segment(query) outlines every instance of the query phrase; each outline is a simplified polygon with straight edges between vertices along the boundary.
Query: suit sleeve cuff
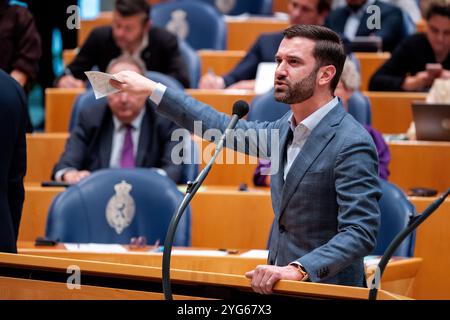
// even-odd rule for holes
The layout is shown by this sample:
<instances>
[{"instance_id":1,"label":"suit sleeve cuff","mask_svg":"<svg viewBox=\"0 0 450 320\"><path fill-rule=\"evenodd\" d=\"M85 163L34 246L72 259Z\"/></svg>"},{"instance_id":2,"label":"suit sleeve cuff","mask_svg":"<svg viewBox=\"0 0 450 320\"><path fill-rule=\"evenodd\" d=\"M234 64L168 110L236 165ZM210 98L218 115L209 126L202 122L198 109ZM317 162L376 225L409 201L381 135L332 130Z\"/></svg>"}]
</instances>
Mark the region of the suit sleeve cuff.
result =
<instances>
[{"instance_id":1,"label":"suit sleeve cuff","mask_svg":"<svg viewBox=\"0 0 450 320\"><path fill-rule=\"evenodd\" d=\"M166 86L160 83L158 83L149 98L157 107L159 105L162 99L167 88Z\"/></svg>"}]
</instances>

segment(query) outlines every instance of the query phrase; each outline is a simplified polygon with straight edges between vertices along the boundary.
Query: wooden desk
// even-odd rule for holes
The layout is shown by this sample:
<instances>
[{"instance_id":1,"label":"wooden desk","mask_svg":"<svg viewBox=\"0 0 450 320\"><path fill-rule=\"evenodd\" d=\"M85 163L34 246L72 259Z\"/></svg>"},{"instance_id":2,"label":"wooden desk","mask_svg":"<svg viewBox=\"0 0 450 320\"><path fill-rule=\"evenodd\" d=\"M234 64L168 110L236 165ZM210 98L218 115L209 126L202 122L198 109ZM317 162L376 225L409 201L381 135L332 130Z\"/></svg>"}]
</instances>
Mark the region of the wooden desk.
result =
<instances>
[{"instance_id":1,"label":"wooden desk","mask_svg":"<svg viewBox=\"0 0 450 320\"><path fill-rule=\"evenodd\" d=\"M245 57L246 51L236 51L226 50L222 51L216 50L197 50L201 63L201 76L207 73L211 70L218 75L223 75L229 72Z\"/></svg>"},{"instance_id":2,"label":"wooden desk","mask_svg":"<svg viewBox=\"0 0 450 320\"><path fill-rule=\"evenodd\" d=\"M355 55L358 60L359 60L361 69L360 68L361 79L361 83L360 90L363 91L368 90L369 81L373 74L380 68L382 64L390 58L390 52L372 53L356 52Z\"/></svg>"},{"instance_id":3,"label":"wooden desk","mask_svg":"<svg viewBox=\"0 0 450 320\"><path fill-rule=\"evenodd\" d=\"M231 17L226 19L227 29L227 50L245 50L247 51L261 33L270 32L280 32L288 26L288 22L270 18L250 18L243 20L240 18L235 18ZM78 31L78 47L81 47L91 31L95 28L100 26L111 25L112 21L112 12L102 12L98 17L92 20L81 20L81 27Z\"/></svg>"},{"instance_id":4,"label":"wooden desk","mask_svg":"<svg viewBox=\"0 0 450 320\"><path fill-rule=\"evenodd\" d=\"M85 92L84 88L71 89L53 88L47 88L45 91L45 132L49 133L60 132L68 132L69 121L73 105L78 95Z\"/></svg>"},{"instance_id":5,"label":"wooden desk","mask_svg":"<svg viewBox=\"0 0 450 320\"><path fill-rule=\"evenodd\" d=\"M389 147L391 154L391 158L390 169L391 173L389 180L397 185L404 190L408 190L414 187L426 187L436 189L442 193L450 187L450 142L407 141L389 142Z\"/></svg>"},{"instance_id":6,"label":"wooden desk","mask_svg":"<svg viewBox=\"0 0 450 320\"><path fill-rule=\"evenodd\" d=\"M7 299L134 299L138 297L142 299L161 299L161 269L152 267L100 262L16 254L0 253L0 299ZM171 269L172 290L175 298L195 298L200 299L211 298L228 299L232 293L234 298L261 298L261 296L251 291L250 281L244 277L230 274L201 272ZM294 301L299 298L358 299L367 299L369 290L364 288L320 284L295 281L281 281L275 284L273 298L280 294L279 299ZM68 275L66 270L71 270L75 264L83 274L81 286L82 290L69 290L67 286ZM382 290L378 294L379 299L405 299ZM180 296L180 292L184 292L184 296Z\"/></svg>"},{"instance_id":7,"label":"wooden desk","mask_svg":"<svg viewBox=\"0 0 450 320\"><path fill-rule=\"evenodd\" d=\"M244 90L224 90L190 89L184 90L187 94L200 101L211 106L218 111L231 115L232 111L233 104L238 100L243 100L250 104L256 95L254 91Z\"/></svg>"},{"instance_id":8,"label":"wooden desk","mask_svg":"<svg viewBox=\"0 0 450 320\"><path fill-rule=\"evenodd\" d=\"M280 32L287 28L289 25L288 21L282 21L271 18L250 18L243 20L240 18L227 18L227 50L241 50L248 51L261 33L276 32Z\"/></svg>"},{"instance_id":9,"label":"wooden desk","mask_svg":"<svg viewBox=\"0 0 450 320\"><path fill-rule=\"evenodd\" d=\"M251 189L246 192L239 192L229 187L206 187L200 189L192 205L192 245L196 247L237 248L256 248L265 249L273 216L271 206L270 191L266 189ZM450 251L450 199L447 199L443 205L436 211L430 219L420 226L416 237L415 256L424 259L413 288L413 297L422 299L429 298L450 299L450 278L446 275L450 267L450 260L446 253ZM26 185L26 197L18 240L34 241L36 237L45 233L45 223L48 209L54 196L65 189L61 188L43 188L38 186ZM427 198L409 197L410 201L416 206L419 213L436 198Z\"/></svg>"},{"instance_id":10,"label":"wooden desk","mask_svg":"<svg viewBox=\"0 0 450 320\"><path fill-rule=\"evenodd\" d=\"M372 126L383 133L395 134L402 133L406 133L413 119L412 117L411 102L419 100L425 100L427 94L423 93L399 92L363 92L370 99L372 114Z\"/></svg>"},{"instance_id":11,"label":"wooden desk","mask_svg":"<svg viewBox=\"0 0 450 320\"><path fill-rule=\"evenodd\" d=\"M54 166L59 159L64 149L65 143L69 135L68 133L35 133L31 134L27 134L26 138L27 144L27 173L25 177L25 182L40 182L50 180L52 171Z\"/></svg>"},{"instance_id":12,"label":"wooden desk","mask_svg":"<svg viewBox=\"0 0 450 320\"><path fill-rule=\"evenodd\" d=\"M68 132L69 123L73 105L78 95L85 92L85 89L72 89L48 88L46 91L46 107L45 128L45 132L49 133L62 132ZM186 93L201 101L213 107L217 110L231 115L232 107L234 102L241 99L250 103L256 95L253 91L243 90L209 90L187 89Z\"/></svg>"},{"instance_id":13,"label":"wooden desk","mask_svg":"<svg viewBox=\"0 0 450 320\"><path fill-rule=\"evenodd\" d=\"M185 270L242 275L246 272L253 269L258 265L268 263L266 258L255 258L240 256L247 251L242 249L236 254L227 254L223 256L210 255L210 252L215 252L204 248L175 248L175 250L183 250L183 254L178 254L178 251L173 251L171 259L171 268ZM32 242L20 242L18 245L18 250L20 254L43 256L70 259L97 261L114 263L155 267L161 268L162 264L162 253L149 252L150 248L130 250L128 246L124 246L128 252L124 253L109 253L75 252L66 250L63 244L59 244L55 247L36 247ZM412 291L412 286L416 275L422 263L422 259L418 258L396 258L389 262L382 279L381 287L390 292L404 296L411 297ZM374 275L375 271L375 266L366 266L366 276L368 279ZM188 252L193 250L196 250L191 256ZM202 251L206 253L201 254Z\"/></svg>"},{"instance_id":14,"label":"wooden desk","mask_svg":"<svg viewBox=\"0 0 450 320\"><path fill-rule=\"evenodd\" d=\"M90 20L81 20L80 24L80 28L78 31L78 37L77 44L78 42L78 47L81 47L84 43L91 31L95 28L102 26L111 25L112 23L112 12L101 12L97 18Z\"/></svg>"}]
</instances>

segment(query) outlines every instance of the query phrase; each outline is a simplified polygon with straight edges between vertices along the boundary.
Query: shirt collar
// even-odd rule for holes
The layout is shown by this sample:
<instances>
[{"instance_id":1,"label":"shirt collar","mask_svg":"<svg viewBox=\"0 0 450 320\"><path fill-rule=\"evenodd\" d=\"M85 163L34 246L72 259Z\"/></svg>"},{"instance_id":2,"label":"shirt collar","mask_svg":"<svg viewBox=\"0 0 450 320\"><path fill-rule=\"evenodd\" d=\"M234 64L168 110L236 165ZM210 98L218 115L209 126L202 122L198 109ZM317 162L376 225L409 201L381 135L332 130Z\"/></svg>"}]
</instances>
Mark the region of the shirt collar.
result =
<instances>
[{"instance_id":1,"label":"shirt collar","mask_svg":"<svg viewBox=\"0 0 450 320\"><path fill-rule=\"evenodd\" d=\"M300 126L305 127L311 132L328 113L332 109L339 103L338 97L334 97L334 98L314 112L302 121L296 127L295 124L294 114L292 113L288 120L288 122L292 131L295 132L295 129Z\"/></svg>"},{"instance_id":2,"label":"shirt collar","mask_svg":"<svg viewBox=\"0 0 450 320\"><path fill-rule=\"evenodd\" d=\"M132 128L136 130L139 130L141 126L144 114L145 114L145 107L144 107L139 114L131 123ZM121 130L124 126L122 122L114 115L113 116L114 130L117 131Z\"/></svg>"}]
</instances>

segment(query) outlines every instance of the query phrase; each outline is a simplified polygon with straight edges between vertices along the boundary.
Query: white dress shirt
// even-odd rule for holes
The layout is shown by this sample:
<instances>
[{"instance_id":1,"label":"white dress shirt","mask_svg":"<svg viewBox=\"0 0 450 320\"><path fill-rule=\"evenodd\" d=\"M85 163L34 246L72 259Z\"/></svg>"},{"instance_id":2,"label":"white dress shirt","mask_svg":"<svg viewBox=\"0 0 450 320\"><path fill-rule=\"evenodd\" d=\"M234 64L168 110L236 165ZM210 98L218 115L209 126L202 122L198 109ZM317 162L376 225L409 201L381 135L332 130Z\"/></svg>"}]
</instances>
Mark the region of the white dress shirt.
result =
<instances>
[{"instance_id":1,"label":"white dress shirt","mask_svg":"<svg viewBox=\"0 0 450 320\"><path fill-rule=\"evenodd\" d=\"M284 168L284 179L286 180L287 175L294 161L300 152L302 148L306 142L311 133L314 129L319 123L339 102L338 98L335 97L327 103L302 121L297 125L295 125L295 119L293 113L288 120L291 129L293 133L293 138L288 146L287 151L286 162Z\"/></svg>"},{"instance_id":2,"label":"white dress shirt","mask_svg":"<svg viewBox=\"0 0 450 320\"><path fill-rule=\"evenodd\" d=\"M111 148L111 153L109 165L110 168L121 168L120 164L123 144L124 142L126 130L126 126L121 123L119 119L115 116L113 116L113 120L114 126L113 136ZM140 114L131 122L132 132L133 150L135 159L136 159L142 122L145 112L145 108L143 108Z\"/></svg>"}]
</instances>

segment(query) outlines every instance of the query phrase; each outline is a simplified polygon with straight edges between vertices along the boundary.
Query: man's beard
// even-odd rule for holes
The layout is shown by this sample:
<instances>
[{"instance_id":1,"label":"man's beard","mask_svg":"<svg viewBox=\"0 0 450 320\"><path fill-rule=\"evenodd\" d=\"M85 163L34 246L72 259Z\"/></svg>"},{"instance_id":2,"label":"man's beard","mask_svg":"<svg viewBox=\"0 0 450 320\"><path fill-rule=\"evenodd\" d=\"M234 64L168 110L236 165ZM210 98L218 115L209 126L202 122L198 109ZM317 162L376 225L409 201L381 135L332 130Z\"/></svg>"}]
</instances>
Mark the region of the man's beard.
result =
<instances>
[{"instance_id":1,"label":"man's beard","mask_svg":"<svg viewBox=\"0 0 450 320\"><path fill-rule=\"evenodd\" d=\"M297 82L292 85L286 82L287 91L283 91L275 89L274 93L274 97L276 101L281 102L287 104L293 104L300 103L307 100L313 96L315 90L315 86L316 78L318 72L318 68L315 68L308 76ZM280 80L282 81L286 79L282 78L276 80Z\"/></svg>"}]
</instances>

